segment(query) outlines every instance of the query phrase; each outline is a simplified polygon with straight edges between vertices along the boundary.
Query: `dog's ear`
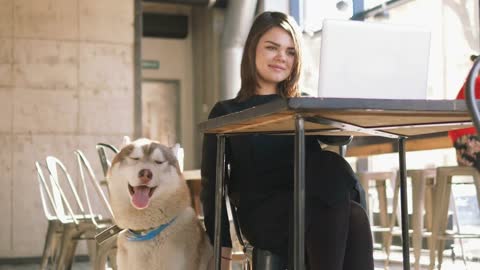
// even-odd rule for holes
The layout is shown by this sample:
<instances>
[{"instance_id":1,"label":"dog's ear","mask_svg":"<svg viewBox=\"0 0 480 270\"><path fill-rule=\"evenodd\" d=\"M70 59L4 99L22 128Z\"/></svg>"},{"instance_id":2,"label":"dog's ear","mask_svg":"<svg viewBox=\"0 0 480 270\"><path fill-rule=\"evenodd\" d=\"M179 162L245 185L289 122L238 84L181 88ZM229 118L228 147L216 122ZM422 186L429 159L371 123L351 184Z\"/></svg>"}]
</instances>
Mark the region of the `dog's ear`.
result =
<instances>
[{"instance_id":1,"label":"dog's ear","mask_svg":"<svg viewBox=\"0 0 480 270\"><path fill-rule=\"evenodd\" d=\"M177 143L177 144L170 148L177 160L179 165L180 171L183 171L184 153L184 149L179 146L181 145Z\"/></svg>"},{"instance_id":2,"label":"dog's ear","mask_svg":"<svg viewBox=\"0 0 480 270\"><path fill-rule=\"evenodd\" d=\"M181 153L179 153L181 150L180 144L176 143L175 145L170 148L174 155L177 159L179 158L179 154Z\"/></svg>"},{"instance_id":3,"label":"dog's ear","mask_svg":"<svg viewBox=\"0 0 480 270\"><path fill-rule=\"evenodd\" d=\"M122 148L130 144L131 144L131 140L129 136L125 136L123 137Z\"/></svg>"}]
</instances>

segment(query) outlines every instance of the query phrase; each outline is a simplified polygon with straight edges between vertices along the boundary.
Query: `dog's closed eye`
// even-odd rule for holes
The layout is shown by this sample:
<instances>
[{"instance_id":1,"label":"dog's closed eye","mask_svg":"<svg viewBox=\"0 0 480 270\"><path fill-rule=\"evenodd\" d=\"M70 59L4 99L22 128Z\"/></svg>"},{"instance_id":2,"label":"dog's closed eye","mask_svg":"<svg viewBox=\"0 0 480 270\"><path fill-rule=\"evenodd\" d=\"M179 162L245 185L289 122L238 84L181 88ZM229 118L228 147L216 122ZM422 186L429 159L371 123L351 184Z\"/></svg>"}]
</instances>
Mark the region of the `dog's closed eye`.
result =
<instances>
[{"instance_id":1,"label":"dog's closed eye","mask_svg":"<svg viewBox=\"0 0 480 270\"><path fill-rule=\"evenodd\" d=\"M162 164L166 161L155 160L153 161L157 164Z\"/></svg>"},{"instance_id":2,"label":"dog's closed eye","mask_svg":"<svg viewBox=\"0 0 480 270\"><path fill-rule=\"evenodd\" d=\"M131 159L137 161L141 159L138 157L128 157Z\"/></svg>"}]
</instances>

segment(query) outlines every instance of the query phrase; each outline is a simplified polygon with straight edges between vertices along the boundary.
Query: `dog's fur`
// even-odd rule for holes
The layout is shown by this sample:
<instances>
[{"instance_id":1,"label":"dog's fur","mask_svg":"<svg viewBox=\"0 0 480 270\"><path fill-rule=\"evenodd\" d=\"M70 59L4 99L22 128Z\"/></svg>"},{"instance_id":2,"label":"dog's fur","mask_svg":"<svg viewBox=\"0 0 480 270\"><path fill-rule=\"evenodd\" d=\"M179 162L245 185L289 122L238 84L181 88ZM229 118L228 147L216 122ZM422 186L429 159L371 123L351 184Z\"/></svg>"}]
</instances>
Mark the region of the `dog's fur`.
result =
<instances>
[{"instance_id":1,"label":"dog's fur","mask_svg":"<svg viewBox=\"0 0 480 270\"><path fill-rule=\"evenodd\" d=\"M108 183L110 191L110 200L116 223L120 228L136 231L150 230L164 224L171 222L169 226L153 239L144 241L129 241L127 237L128 231L121 232L118 237L117 265L119 270L200 270L211 269L213 258L213 249L190 203L190 197L188 188L179 168L177 159L174 154L176 150L147 139L141 139L131 142L127 137L120 152L114 157L108 178ZM134 194L134 190L140 193Z\"/></svg>"}]
</instances>

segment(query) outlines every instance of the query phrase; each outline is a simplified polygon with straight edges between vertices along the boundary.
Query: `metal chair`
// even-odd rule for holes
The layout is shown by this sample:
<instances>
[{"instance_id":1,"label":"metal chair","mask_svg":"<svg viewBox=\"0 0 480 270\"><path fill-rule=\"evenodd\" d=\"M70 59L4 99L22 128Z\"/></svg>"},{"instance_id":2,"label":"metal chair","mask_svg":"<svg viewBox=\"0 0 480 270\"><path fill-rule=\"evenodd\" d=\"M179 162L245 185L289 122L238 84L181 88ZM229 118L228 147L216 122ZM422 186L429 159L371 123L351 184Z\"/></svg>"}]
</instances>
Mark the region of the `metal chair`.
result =
<instances>
[{"instance_id":1,"label":"metal chair","mask_svg":"<svg viewBox=\"0 0 480 270\"><path fill-rule=\"evenodd\" d=\"M69 219L61 218L62 216L56 206L55 200L63 200L62 204L69 206L66 208L71 209L67 201L62 199L61 194L52 192L44 176L43 171L39 162L35 162L35 165L37 173L37 177L42 205L45 216L48 222L47 232L46 236L40 264L40 269L42 270L46 269L50 265L55 266L59 258L60 244L64 230L64 226L69 226L69 224L79 222L75 219Z\"/></svg>"},{"instance_id":2,"label":"metal chair","mask_svg":"<svg viewBox=\"0 0 480 270\"><path fill-rule=\"evenodd\" d=\"M107 198L100 185L89 162L81 150L76 150L75 153L80 173L80 178L82 183L84 194L89 211L89 215L92 223L95 225L96 229L95 233L105 230L109 226L113 224L113 212ZM90 255L92 259L95 270L104 270L108 260L112 268L116 270L116 241L110 241L100 244L93 240L89 249L92 251ZM97 196L103 204L103 209L107 210L111 218L103 218L98 214L102 209L94 211L91 196L88 191L87 183L90 183L93 187ZM89 182L85 178L84 168L88 173Z\"/></svg>"},{"instance_id":3,"label":"metal chair","mask_svg":"<svg viewBox=\"0 0 480 270\"><path fill-rule=\"evenodd\" d=\"M100 250L99 252L99 256L96 260L94 268L96 270L102 270L106 263L108 259L113 266L116 270L116 253L117 233L120 229L117 227L110 227L95 236L97 242L97 246ZM98 183L101 185L106 186L108 191L108 184L106 179L111 163L106 152L107 151L114 155L118 154L119 150L114 146L110 144L106 143L97 143L96 148L102 168L104 178Z\"/></svg>"},{"instance_id":4,"label":"metal chair","mask_svg":"<svg viewBox=\"0 0 480 270\"><path fill-rule=\"evenodd\" d=\"M230 207L230 214L233 221L236 236L240 244L243 248L243 253L245 257L242 267L243 270L283 270L286 263L284 259L278 255L270 251L261 249L253 246L245 240L242 234L238 218L237 212L237 208L232 201L228 198L228 190L226 190L225 194L225 199L227 203Z\"/></svg>"},{"instance_id":5,"label":"metal chair","mask_svg":"<svg viewBox=\"0 0 480 270\"><path fill-rule=\"evenodd\" d=\"M72 268L73 261L77 245L79 240L93 240L93 237L97 228L91 219L100 220L103 218L97 215L90 215L86 213L83 205L72 178L63 163L53 156L48 156L46 160L52 186L54 197L61 197L63 200L57 200L55 204L59 214L59 218L63 225L63 231L58 258L55 269L59 270ZM71 198L67 197L62 187L61 179L63 179L68 189ZM80 213L75 213L69 202L69 199L73 200L75 208ZM66 213L63 209L63 204L65 204L68 210ZM58 169L59 167L64 177L61 178ZM55 194L59 194L61 196L55 196Z\"/></svg>"},{"instance_id":6,"label":"metal chair","mask_svg":"<svg viewBox=\"0 0 480 270\"><path fill-rule=\"evenodd\" d=\"M119 150L114 146L110 144L104 143L99 143L96 145L97 153L98 153L101 164L103 170L104 176L106 176L109 168L110 168L111 164L111 163L107 156L106 151L106 150L110 150L113 154L118 154ZM106 182L101 182L102 184L106 184Z\"/></svg>"}]
</instances>

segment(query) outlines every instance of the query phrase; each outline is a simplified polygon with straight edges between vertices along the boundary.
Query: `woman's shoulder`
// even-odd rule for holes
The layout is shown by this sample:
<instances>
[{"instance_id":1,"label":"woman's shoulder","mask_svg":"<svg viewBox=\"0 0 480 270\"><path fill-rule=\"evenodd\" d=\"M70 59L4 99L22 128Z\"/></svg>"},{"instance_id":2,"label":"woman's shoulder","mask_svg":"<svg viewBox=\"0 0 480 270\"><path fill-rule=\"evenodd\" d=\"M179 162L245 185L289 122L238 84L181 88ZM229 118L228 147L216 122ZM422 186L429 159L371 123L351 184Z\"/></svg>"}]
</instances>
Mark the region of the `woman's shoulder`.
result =
<instances>
[{"instance_id":1,"label":"woman's shoulder","mask_svg":"<svg viewBox=\"0 0 480 270\"><path fill-rule=\"evenodd\" d=\"M209 115L209 118L213 118L222 116L230 113L235 112L238 106L238 102L234 99L230 99L226 100L218 101L212 108Z\"/></svg>"},{"instance_id":2,"label":"woman's shoulder","mask_svg":"<svg viewBox=\"0 0 480 270\"><path fill-rule=\"evenodd\" d=\"M218 117L227 114L241 111L252 107L261 105L272 101L278 99L283 98L277 94L272 94L270 95L255 95L248 98L244 100L240 100L239 98L235 98L221 101L217 102L213 107L210 114L209 118Z\"/></svg>"}]
</instances>

